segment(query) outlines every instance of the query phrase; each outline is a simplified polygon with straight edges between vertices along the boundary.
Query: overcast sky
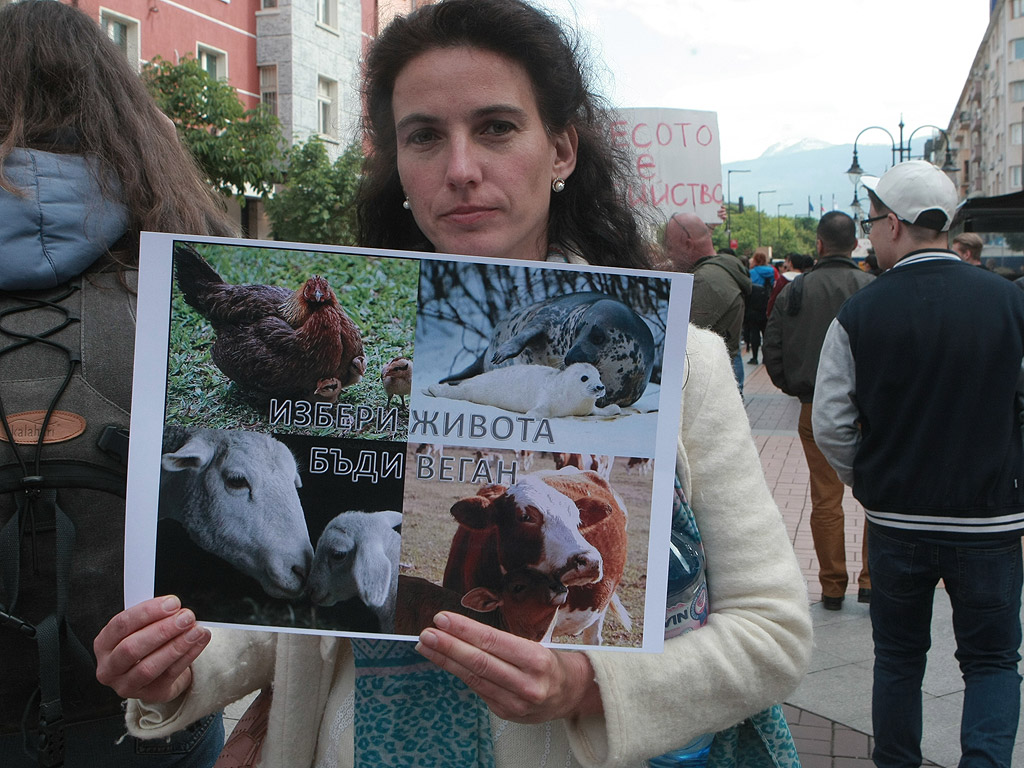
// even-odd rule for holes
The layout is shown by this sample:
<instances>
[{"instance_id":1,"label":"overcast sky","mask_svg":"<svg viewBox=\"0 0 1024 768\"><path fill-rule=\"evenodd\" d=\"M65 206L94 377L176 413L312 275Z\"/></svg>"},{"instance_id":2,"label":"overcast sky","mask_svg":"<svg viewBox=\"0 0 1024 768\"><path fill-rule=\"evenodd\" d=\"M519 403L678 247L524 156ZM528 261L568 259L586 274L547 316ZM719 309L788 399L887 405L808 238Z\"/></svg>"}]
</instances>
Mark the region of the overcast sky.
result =
<instances>
[{"instance_id":1,"label":"overcast sky","mask_svg":"<svg viewBox=\"0 0 1024 768\"><path fill-rule=\"evenodd\" d=\"M927 122L946 128L988 23L989 0L860 0L856 3L810 0L536 0L583 30L593 56L609 70L604 89L615 106L691 108L718 112L723 163L755 158L774 143L812 138L835 144L852 143L860 129L879 124L897 137L901 113L906 125L905 134ZM863 143L887 143L881 131L866 132Z\"/></svg>"}]
</instances>

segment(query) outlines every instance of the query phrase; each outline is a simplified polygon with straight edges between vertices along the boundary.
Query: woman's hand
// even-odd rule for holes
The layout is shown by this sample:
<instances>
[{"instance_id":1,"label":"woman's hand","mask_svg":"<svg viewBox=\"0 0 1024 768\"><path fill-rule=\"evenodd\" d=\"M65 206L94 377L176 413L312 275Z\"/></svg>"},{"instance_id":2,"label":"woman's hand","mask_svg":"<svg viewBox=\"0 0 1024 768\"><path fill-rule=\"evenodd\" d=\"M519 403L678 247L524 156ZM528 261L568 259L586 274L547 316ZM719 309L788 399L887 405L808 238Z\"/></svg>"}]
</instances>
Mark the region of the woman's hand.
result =
<instances>
[{"instance_id":1,"label":"woman's hand","mask_svg":"<svg viewBox=\"0 0 1024 768\"><path fill-rule=\"evenodd\" d=\"M490 627L458 614L441 612L434 619L435 627L426 629L421 634L417 650L433 663L457 676L483 698L493 712L501 718L522 723L537 723L604 712L599 690L590 661L582 652L554 651L537 643Z\"/></svg>"},{"instance_id":2,"label":"woman's hand","mask_svg":"<svg viewBox=\"0 0 1024 768\"><path fill-rule=\"evenodd\" d=\"M164 596L150 599L123 611L112 618L94 639L94 649L97 659L97 679L125 698L136 698L153 703L167 702L176 698L191 685L191 664L212 638L210 631L197 625L192 610L183 609L177 596Z\"/></svg>"}]
</instances>

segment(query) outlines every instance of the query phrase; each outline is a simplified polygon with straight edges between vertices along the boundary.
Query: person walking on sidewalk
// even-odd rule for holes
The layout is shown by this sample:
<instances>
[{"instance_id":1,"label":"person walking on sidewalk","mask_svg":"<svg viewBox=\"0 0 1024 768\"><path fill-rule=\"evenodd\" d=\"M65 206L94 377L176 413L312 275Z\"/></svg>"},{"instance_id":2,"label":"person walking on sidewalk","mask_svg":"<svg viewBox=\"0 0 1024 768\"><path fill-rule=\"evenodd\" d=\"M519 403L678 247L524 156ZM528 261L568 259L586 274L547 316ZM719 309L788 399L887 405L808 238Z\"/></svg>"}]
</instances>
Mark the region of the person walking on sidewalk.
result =
<instances>
[{"instance_id":1,"label":"person walking on sidewalk","mask_svg":"<svg viewBox=\"0 0 1024 768\"><path fill-rule=\"evenodd\" d=\"M710 329L725 340L741 395L743 387L743 367L739 354L746 296L751 292L751 281L743 264L737 256L730 254L716 254L710 228L694 213L676 213L671 216L666 226L664 238L664 250L670 269L694 274L690 321L693 325Z\"/></svg>"},{"instance_id":2,"label":"person walking on sidewalk","mask_svg":"<svg viewBox=\"0 0 1024 768\"><path fill-rule=\"evenodd\" d=\"M812 508L810 524L819 570L823 607L828 610L841 610L849 579L846 560L843 501L844 485L816 445L811 420L815 381L822 344L829 326L846 299L875 279L861 270L850 256L857 243L854 220L843 212L828 212L819 221L816 242L817 259L812 269L795 279L780 292L767 323L764 345L764 363L774 384L786 394L799 398L801 405L798 430L808 468ZM870 601L871 585L868 565L865 521L865 538L862 545L863 565L858 580L858 598L862 603Z\"/></svg>"},{"instance_id":3,"label":"person walking on sidewalk","mask_svg":"<svg viewBox=\"0 0 1024 768\"><path fill-rule=\"evenodd\" d=\"M965 684L961 728L962 766L1010 766L1020 708L1021 535L1024 530L1024 449L1020 422L1024 355L1024 294L1005 279L964 263L947 247L947 232L957 204L956 188L943 173L926 161L907 161L866 185L871 205L865 225L882 269L888 270L846 302L828 331L820 358L813 405L813 430L820 449L866 509L873 594L870 607L875 657L872 702L875 766L889 768L921 765L922 709L921 688L929 646L934 588L941 578L951 602L956 653Z\"/></svg>"}]
</instances>

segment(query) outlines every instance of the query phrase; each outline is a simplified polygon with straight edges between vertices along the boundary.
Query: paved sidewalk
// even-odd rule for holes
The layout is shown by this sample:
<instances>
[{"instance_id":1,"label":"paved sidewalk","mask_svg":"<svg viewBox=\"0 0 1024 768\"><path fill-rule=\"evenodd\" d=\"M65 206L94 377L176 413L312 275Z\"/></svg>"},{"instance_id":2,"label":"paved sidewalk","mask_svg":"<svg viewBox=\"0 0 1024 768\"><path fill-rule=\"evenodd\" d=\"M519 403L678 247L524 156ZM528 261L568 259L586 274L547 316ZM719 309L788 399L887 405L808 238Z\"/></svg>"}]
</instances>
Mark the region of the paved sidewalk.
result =
<instances>
[{"instance_id":1,"label":"paved sidewalk","mask_svg":"<svg viewBox=\"0 0 1024 768\"><path fill-rule=\"evenodd\" d=\"M804 768L868 768L871 744L871 696L873 653L868 605L856 603L857 577L860 570L864 512L847 487L844 503L847 558L851 584L842 611L830 612L822 608L816 561L809 525L811 506L806 465L797 431L800 402L775 388L762 365L746 365L745 404L768 483L780 508L808 586L815 632L815 644L810 671L785 707ZM934 605L931 652L923 686L924 737L921 745L926 766L956 767L960 758L959 727L964 685L955 658L949 601L939 588ZM1013 755L1013 765L1024 765L1024 716Z\"/></svg>"}]
</instances>

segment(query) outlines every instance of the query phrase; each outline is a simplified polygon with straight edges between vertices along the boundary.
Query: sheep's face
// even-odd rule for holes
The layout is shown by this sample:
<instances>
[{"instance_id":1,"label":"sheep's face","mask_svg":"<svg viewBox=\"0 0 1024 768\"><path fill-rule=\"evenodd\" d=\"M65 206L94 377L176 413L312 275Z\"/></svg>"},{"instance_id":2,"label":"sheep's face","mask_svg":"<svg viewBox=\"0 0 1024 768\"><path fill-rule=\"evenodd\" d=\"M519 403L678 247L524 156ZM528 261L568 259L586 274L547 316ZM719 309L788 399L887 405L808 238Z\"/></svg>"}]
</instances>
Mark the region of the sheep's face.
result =
<instances>
[{"instance_id":1,"label":"sheep's face","mask_svg":"<svg viewBox=\"0 0 1024 768\"><path fill-rule=\"evenodd\" d=\"M294 598L302 594L313 556L305 520L297 492L300 482L294 458L284 444L265 434L198 429L178 451L163 454L161 515L179 520L199 546L231 563L235 568L259 581L268 594L275 597Z\"/></svg>"},{"instance_id":2,"label":"sheep's face","mask_svg":"<svg viewBox=\"0 0 1024 768\"><path fill-rule=\"evenodd\" d=\"M315 605L327 606L353 598L357 595L357 586L352 572L356 556L356 543L352 536L340 528L326 530L318 543L308 585L308 596Z\"/></svg>"},{"instance_id":3,"label":"sheep's face","mask_svg":"<svg viewBox=\"0 0 1024 768\"><path fill-rule=\"evenodd\" d=\"M371 609L383 608L393 594L395 583L400 535L392 528L401 523L401 516L398 512L386 511L369 513L352 511L340 514L330 522L319 539L307 588L309 599L316 605L328 606L357 596Z\"/></svg>"}]
</instances>

